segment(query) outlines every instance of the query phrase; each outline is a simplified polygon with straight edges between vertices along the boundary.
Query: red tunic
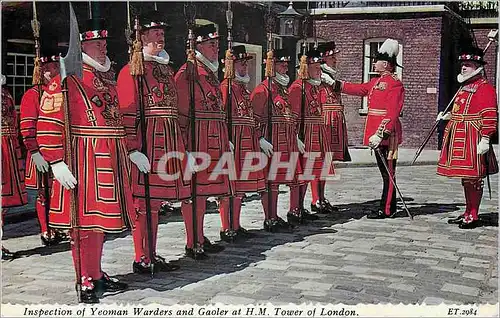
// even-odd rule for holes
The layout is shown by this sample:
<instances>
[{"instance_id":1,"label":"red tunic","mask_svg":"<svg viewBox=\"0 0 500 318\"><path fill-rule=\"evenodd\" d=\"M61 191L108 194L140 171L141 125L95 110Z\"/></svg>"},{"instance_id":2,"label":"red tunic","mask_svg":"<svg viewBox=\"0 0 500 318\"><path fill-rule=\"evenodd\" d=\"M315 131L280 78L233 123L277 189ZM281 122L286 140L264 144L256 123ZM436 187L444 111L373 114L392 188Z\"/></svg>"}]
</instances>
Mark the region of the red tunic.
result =
<instances>
[{"instance_id":1,"label":"red tunic","mask_svg":"<svg viewBox=\"0 0 500 318\"><path fill-rule=\"evenodd\" d=\"M495 88L482 77L479 77L461 88L455 99L452 111L452 116L445 129L442 149L437 169L437 174L449 177L469 178L481 178L486 176L485 155L477 155L477 146L482 136L490 136L497 130L497 108L498 110ZM488 174L493 174L498 172L498 164L492 148L487 152L488 158Z\"/></svg>"},{"instance_id":2,"label":"red tunic","mask_svg":"<svg viewBox=\"0 0 500 318\"><path fill-rule=\"evenodd\" d=\"M344 112L344 107L341 100L341 94L334 91L332 86L322 82L320 89L320 102L322 107L324 122L327 126L327 131L330 138L330 146L333 153L333 159L337 161L351 161L351 159L348 148L348 139L346 122Z\"/></svg>"},{"instance_id":3,"label":"red tunic","mask_svg":"<svg viewBox=\"0 0 500 318\"><path fill-rule=\"evenodd\" d=\"M32 159L31 154L39 151L39 146L36 137L36 127L39 115L39 109L40 105L39 103L41 95L37 86L34 86L26 91L22 98L20 106L20 126L24 144L27 150L25 182L27 188L37 190L41 188L41 180L39 180L39 174L34 161ZM42 85L42 92L48 88Z\"/></svg>"},{"instance_id":4,"label":"red tunic","mask_svg":"<svg viewBox=\"0 0 500 318\"><path fill-rule=\"evenodd\" d=\"M21 158L21 151L18 138L18 121L13 99L6 87L2 85L2 107L1 124L2 128L1 140L2 181L2 208L21 206L27 204L27 194L24 182L24 170Z\"/></svg>"},{"instance_id":5,"label":"red tunic","mask_svg":"<svg viewBox=\"0 0 500 318\"><path fill-rule=\"evenodd\" d=\"M324 161L330 156L328 160L331 162L328 172L331 174L333 173L333 164L331 156L330 139L328 134L327 127L324 123L322 108L320 101L320 86L315 86L306 81L304 82L305 98L304 116L301 115L302 105L302 80L298 79L291 84L289 91L289 100L294 113L299 114L297 124L299 131L302 118L304 119L304 137L305 151L308 153L318 153L319 156L314 158L314 163L312 167L312 175L319 177L321 176ZM305 172L307 158L302 156L302 167Z\"/></svg>"},{"instance_id":6,"label":"red tunic","mask_svg":"<svg viewBox=\"0 0 500 318\"><path fill-rule=\"evenodd\" d=\"M232 111L232 141L235 147L234 151L235 159L235 168L238 180L235 183L235 193L240 194L248 192L260 192L266 189L264 170L259 169L258 171L248 172L248 178L240 179L246 155L250 152L260 152L259 139L256 132L256 124L253 107L250 102L250 93L244 83L233 80L232 85L232 97L231 101ZM223 107L227 112L228 94L228 80L224 80L221 84L222 99L223 103ZM252 164L256 164L257 159L253 159Z\"/></svg>"},{"instance_id":7,"label":"red tunic","mask_svg":"<svg viewBox=\"0 0 500 318\"><path fill-rule=\"evenodd\" d=\"M147 156L151 163L151 171L149 175L151 204L152 211L158 210L164 200L177 201L190 197L190 182L184 179L184 169L187 158L183 161L176 159L171 159L165 164L165 155L169 152L177 151L185 154L185 149L178 121L177 102L177 92L174 81L174 71L170 66L151 61L144 61L144 70L143 89L144 95L143 100L146 118L146 124ZM127 134L129 152L136 150L141 151L142 147L142 139L139 114L139 96L136 79L130 75L130 68L127 64L119 73L117 89L120 106L120 110L124 117L124 123ZM138 199L142 211L145 210L144 174L140 172L136 166L132 164L131 174L134 197ZM176 180L169 181L161 177L162 172L171 175L180 174Z\"/></svg>"},{"instance_id":8,"label":"red tunic","mask_svg":"<svg viewBox=\"0 0 500 318\"><path fill-rule=\"evenodd\" d=\"M369 146L369 138L376 133L380 136L389 134L389 138L383 140L380 145L389 147L390 152L388 158L397 158L397 150L398 146L402 141L402 128L399 116L402 110L404 98L404 88L402 83L394 74L386 72L379 77L373 78L370 82L359 84L344 82L342 84L342 92L351 95L364 96L368 96L368 114L366 119L363 143Z\"/></svg>"},{"instance_id":9,"label":"red tunic","mask_svg":"<svg viewBox=\"0 0 500 318\"><path fill-rule=\"evenodd\" d=\"M184 64L179 70L175 76L175 81L178 91L182 92L178 97L179 122L187 150L191 152L201 152L209 155L211 162L207 169L197 173L197 195L212 196L223 196L231 194L231 186L228 174L219 175L213 180L208 180L222 155L231 151L230 150L225 112L222 108L222 97L220 89L220 84L215 74L202 63L198 61L197 66L198 79L196 79L194 96L195 102L195 131L196 149L192 149L191 144L192 140L191 125L191 121L189 115L190 104L189 99L189 83L186 69L188 64Z\"/></svg>"},{"instance_id":10,"label":"red tunic","mask_svg":"<svg viewBox=\"0 0 500 318\"><path fill-rule=\"evenodd\" d=\"M295 185L299 184L298 175L302 173L300 161L298 156L299 152L296 139L297 132L297 122L298 114L293 110L289 101L287 88L273 80L271 84L271 90L273 102L271 122L272 124L272 141L268 141L272 143L274 148L274 157L280 153L279 162L290 162L292 154L295 154L297 161L295 173L291 178L287 178L287 169L278 169L276 176L274 180L270 180L272 184L280 184ZM255 114L256 119L259 126L258 132L259 138L263 137L268 140L268 98L269 95L268 82L267 78L255 88L250 97ZM269 168L271 163L271 158L265 172L267 178Z\"/></svg>"},{"instance_id":11,"label":"red tunic","mask_svg":"<svg viewBox=\"0 0 500 318\"><path fill-rule=\"evenodd\" d=\"M112 72L102 73L84 64L83 81L73 76L67 78L69 110L71 108L71 137L73 174L77 180L77 209L80 227L87 230L93 229L108 232L122 232L135 217L129 178L130 161L127 157L126 135L118 105L118 100L115 88L114 74ZM63 96L61 92L60 76L56 76L51 82L42 96L39 119L37 125L37 138L42 154L51 165L65 160L64 139L64 129ZM56 228L70 228L69 190L65 190L58 181L54 180L49 219L49 224Z\"/></svg>"}]
</instances>

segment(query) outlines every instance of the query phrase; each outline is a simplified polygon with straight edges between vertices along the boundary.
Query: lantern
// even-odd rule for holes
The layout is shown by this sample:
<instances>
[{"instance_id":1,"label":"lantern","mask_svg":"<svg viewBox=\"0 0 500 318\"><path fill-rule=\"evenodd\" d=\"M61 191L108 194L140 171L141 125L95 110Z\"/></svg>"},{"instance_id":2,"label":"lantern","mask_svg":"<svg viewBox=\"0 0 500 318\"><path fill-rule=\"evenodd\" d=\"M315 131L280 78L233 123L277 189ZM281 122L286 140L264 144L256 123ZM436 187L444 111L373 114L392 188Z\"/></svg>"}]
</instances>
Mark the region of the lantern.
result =
<instances>
[{"instance_id":1,"label":"lantern","mask_svg":"<svg viewBox=\"0 0 500 318\"><path fill-rule=\"evenodd\" d=\"M284 11L278 14L279 21L280 25L280 36L285 37L299 37L299 26L302 15L295 10L291 1L288 8Z\"/></svg>"}]
</instances>

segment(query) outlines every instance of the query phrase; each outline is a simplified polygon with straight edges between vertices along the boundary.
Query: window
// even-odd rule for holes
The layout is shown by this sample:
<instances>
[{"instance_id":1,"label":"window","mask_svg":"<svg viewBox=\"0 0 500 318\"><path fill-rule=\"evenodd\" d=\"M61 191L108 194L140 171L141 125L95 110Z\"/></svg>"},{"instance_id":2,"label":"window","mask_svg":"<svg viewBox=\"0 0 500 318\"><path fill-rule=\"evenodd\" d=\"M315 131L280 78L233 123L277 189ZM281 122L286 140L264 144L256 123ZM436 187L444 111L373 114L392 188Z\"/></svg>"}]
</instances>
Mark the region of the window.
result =
<instances>
[{"instance_id":1,"label":"window","mask_svg":"<svg viewBox=\"0 0 500 318\"><path fill-rule=\"evenodd\" d=\"M368 82L373 78L378 76L379 73L373 72L373 59L369 56L375 56L383 42L387 39L383 38L378 38L376 39L365 40L364 49L363 78L363 82ZM362 106L359 110L359 113L365 115L368 113L367 97L363 97ZM402 66L402 54L403 48L401 44L399 44L399 53L397 57L397 63ZM396 66L396 75L402 80L402 68Z\"/></svg>"},{"instance_id":2,"label":"window","mask_svg":"<svg viewBox=\"0 0 500 318\"><path fill-rule=\"evenodd\" d=\"M273 48L276 49L282 49L283 47L283 38L278 35L273 33L271 34L273 41Z\"/></svg>"},{"instance_id":3,"label":"window","mask_svg":"<svg viewBox=\"0 0 500 318\"><path fill-rule=\"evenodd\" d=\"M253 91L253 90L262 80L262 63L263 59L262 52L262 46L249 44L245 43L234 42L233 45L244 45L246 49L246 52L254 58L248 61L248 73L250 77L250 81L247 86L249 91Z\"/></svg>"},{"instance_id":4,"label":"window","mask_svg":"<svg viewBox=\"0 0 500 318\"><path fill-rule=\"evenodd\" d=\"M20 104L22 97L26 90L32 86L32 80L34 60L35 55L33 54L12 53L8 52L7 54L6 69L5 75L7 79L7 85L11 92L14 99L16 105Z\"/></svg>"}]
</instances>

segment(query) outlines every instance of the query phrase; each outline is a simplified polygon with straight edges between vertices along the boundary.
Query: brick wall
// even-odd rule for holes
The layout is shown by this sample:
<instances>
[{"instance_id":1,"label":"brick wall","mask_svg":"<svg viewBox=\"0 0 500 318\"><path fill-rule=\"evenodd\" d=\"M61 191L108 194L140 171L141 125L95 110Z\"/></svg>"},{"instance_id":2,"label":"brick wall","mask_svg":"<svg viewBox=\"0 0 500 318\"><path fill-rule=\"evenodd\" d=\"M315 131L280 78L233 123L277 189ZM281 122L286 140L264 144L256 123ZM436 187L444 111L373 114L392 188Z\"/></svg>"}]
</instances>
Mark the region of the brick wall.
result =
<instances>
[{"instance_id":1,"label":"brick wall","mask_svg":"<svg viewBox=\"0 0 500 318\"><path fill-rule=\"evenodd\" d=\"M326 20L316 21L318 37L335 41L340 50L339 57L339 67L344 80L360 83L363 79L363 68L364 40L372 38L382 38L389 37L397 39L403 46L403 76L402 80L405 88L404 115L401 119L403 126L403 148L415 148L422 142L425 132L434 122L438 109L441 41L441 35L442 17L430 17L428 18L415 18L394 20L384 19L340 20ZM346 118L348 127L349 141L350 145L361 145L364 125L366 117L359 115L358 110L361 106L362 100L358 97L343 95L346 112ZM430 141L429 147L437 148L437 137ZM435 88L438 93L427 93L427 88Z\"/></svg>"},{"instance_id":2,"label":"brick wall","mask_svg":"<svg viewBox=\"0 0 500 318\"><path fill-rule=\"evenodd\" d=\"M492 43L489 48L485 55L485 61L488 63L485 67L488 80L496 87L496 60L498 47L496 43ZM478 44L479 48L483 49L487 46L488 40L487 35L491 29L490 28L486 29L475 29L474 34Z\"/></svg>"}]
</instances>

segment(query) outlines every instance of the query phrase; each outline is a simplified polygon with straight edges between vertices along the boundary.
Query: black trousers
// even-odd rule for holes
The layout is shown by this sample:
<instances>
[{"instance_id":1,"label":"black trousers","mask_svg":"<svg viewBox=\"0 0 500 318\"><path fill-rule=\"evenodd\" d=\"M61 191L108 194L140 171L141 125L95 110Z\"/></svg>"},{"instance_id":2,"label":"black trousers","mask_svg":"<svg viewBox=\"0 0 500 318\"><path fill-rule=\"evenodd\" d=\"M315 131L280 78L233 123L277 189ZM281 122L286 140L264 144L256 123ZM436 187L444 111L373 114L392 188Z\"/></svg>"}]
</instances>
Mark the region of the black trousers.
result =
<instances>
[{"instance_id":1,"label":"black trousers","mask_svg":"<svg viewBox=\"0 0 500 318\"><path fill-rule=\"evenodd\" d=\"M382 157L379 156L378 152L375 152L378 167L380 171L383 181L383 190L379 209L387 215L390 215L396 212L396 190L393 185L389 178L394 175L394 182L396 182L395 174L396 170L396 159L388 160L387 158L389 151L389 146L379 146ZM389 173L383 163L384 161L389 169Z\"/></svg>"}]
</instances>

